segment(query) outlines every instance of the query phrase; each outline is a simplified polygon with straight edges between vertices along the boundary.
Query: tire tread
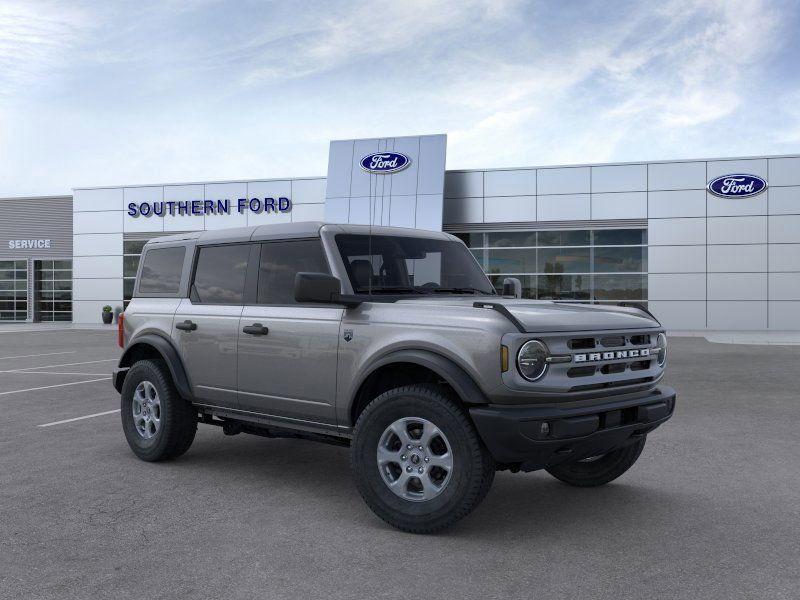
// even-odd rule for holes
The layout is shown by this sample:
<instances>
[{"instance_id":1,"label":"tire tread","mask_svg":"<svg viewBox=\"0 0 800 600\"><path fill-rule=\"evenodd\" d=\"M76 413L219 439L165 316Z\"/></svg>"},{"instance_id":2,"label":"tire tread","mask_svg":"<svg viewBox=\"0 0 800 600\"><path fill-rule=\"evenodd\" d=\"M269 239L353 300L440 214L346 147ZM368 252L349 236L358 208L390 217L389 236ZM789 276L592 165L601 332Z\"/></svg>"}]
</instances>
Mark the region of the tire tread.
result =
<instances>
[{"instance_id":1,"label":"tire tread","mask_svg":"<svg viewBox=\"0 0 800 600\"><path fill-rule=\"evenodd\" d=\"M480 477L471 479L469 488L456 509L443 518L429 524L416 522L402 515L387 516L382 508L377 505L359 482L359 474L361 470L356 452L351 452L351 464L356 477L357 486L362 497L371 509L384 521L396 528L409 533L435 533L446 529L472 512L486 496L493 482L495 471L494 461L479 436L463 407L444 393L440 387L432 384L412 384L393 389L383 393L371 401L360 414L354 429L358 433L379 409L394 397L413 396L435 404L444 409L457 421L467 437L467 443L472 449L471 460L480 465Z\"/></svg>"}]
</instances>

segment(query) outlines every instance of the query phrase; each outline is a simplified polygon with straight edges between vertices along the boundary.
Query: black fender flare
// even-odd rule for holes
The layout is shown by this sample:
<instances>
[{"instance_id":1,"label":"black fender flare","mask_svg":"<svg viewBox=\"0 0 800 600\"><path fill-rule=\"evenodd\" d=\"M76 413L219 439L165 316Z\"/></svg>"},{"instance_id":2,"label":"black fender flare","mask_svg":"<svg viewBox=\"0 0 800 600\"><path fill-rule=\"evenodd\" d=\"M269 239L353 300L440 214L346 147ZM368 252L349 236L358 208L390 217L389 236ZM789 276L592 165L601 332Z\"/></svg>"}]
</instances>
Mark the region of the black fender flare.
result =
<instances>
[{"instance_id":1,"label":"black fender flare","mask_svg":"<svg viewBox=\"0 0 800 600\"><path fill-rule=\"evenodd\" d=\"M452 360L440 354L429 350L415 349L404 349L390 352L370 364L359 379L351 395L348 411L352 411L364 382L376 371L382 367L394 363L412 363L426 368L436 373L452 387L455 392L464 403L471 405L488 403L488 399L470 375L460 366Z\"/></svg>"},{"instance_id":2,"label":"black fender flare","mask_svg":"<svg viewBox=\"0 0 800 600\"><path fill-rule=\"evenodd\" d=\"M118 392L121 392L125 372L132 366L132 358L136 349L145 346L150 346L156 350L169 368L172 379L181 397L190 401L193 397L190 383L182 361L172 342L160 335L152 333L147 333L136 337L132 340L120 359L119 366L114 375L114 385Z\"/></svg>"}]
</instances>

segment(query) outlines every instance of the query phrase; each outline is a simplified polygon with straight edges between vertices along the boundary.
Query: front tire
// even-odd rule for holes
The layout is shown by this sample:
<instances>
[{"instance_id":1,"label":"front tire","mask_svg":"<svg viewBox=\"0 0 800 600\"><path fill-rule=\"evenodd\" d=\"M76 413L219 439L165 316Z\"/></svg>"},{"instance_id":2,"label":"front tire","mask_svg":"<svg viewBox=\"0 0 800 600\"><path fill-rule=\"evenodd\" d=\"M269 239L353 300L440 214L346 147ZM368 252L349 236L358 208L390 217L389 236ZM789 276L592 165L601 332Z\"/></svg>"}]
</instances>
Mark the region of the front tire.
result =
<instances>
[{"instance_id":1,"label":"front tire","mask_svg":"<svg viewBox=\"0 0 800 600\"><path fill-rule=\"evenodd\" d=\"M450 526L468 514L483 500L493 481L495 465L463 408L444 394L436 385L411 385L387 391L371 402L361 414L356 424L351 451L351 463L357 488L367 504L377 516L396 528L413 533L432 533Z\"/></svg>"},{"instance_id":2,"label":"front tire","mask_svg":"<svg viewBox=\"0 0 800 600\"><path fill-rule=\"evenodd\" d=\"M121 416L123 429L127 442L136 456L145 461L152 462L173 459L185 453L192 444L197 428L196 414L189 403L180 397L172 381L171 375L165 363L160 360L143 360L135 363L128 372L125 378L121 395Z\"/></svg>"},{"instance_id":3,"label":"front tire","mask_svg":"<svg viewBox=\"0 0 800 600\"><path fill-rule=\"evenodd\" d=\"M612 481L620 476L633 466L638 459L645 445L646 437L642 437L638 441L600 456L562 464L546 468L548 473L567 484L579 487L593 487L603 485Z\"/></svg>"}]
</instances>

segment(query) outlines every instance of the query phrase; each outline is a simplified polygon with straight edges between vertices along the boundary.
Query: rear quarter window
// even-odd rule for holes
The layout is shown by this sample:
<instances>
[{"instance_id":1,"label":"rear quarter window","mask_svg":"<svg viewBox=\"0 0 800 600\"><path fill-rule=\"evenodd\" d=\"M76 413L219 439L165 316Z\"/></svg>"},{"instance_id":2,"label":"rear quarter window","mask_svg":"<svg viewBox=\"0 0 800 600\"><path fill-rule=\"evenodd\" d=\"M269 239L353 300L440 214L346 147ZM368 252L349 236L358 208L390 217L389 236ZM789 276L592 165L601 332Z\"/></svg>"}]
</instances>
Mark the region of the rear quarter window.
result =
<instances>
[{"instance_id":1,"label":"rear quarter window","mask_svg":"<svg viewBox=\"0 0 800 600\"><path fill-rule=\"evenodd\" d=\"M227 245L203 247L199 250L192 289L192 295L197 302L207 304L243 304L245 281L251 244L232 244Z\"/></svg>"},{"instance_id":2,"label":"rear quarter window","mask_svg":"<svg viewBox=\"0 0 800 600\"><path fill-rule=\"evenodd\" d=\"M157 248L147 250L144 257L138 287L138 295L147 295L151 294L164 295L178 294L180 285L185 253L185 246L166 248Z\"/></svg>"}]
</instances>

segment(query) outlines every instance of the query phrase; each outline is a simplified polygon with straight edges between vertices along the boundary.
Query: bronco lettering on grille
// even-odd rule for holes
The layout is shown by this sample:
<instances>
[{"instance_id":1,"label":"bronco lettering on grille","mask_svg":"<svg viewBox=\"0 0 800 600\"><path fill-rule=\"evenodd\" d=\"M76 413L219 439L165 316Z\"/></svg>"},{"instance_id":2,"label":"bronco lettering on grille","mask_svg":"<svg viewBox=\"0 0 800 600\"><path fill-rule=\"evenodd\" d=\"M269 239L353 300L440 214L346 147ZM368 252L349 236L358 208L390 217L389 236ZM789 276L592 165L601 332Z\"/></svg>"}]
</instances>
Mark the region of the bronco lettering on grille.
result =
<instances>
[{"instance_id":1,"label":"bronco lettering on grille","mask_svg":"<svg viewBox=\"0 0 800 600\"><path fill-rule=\"evenodd\" d=\"M589 362L593 362L633 358L650 357L650 348L644 348L642 349L636 349L617 351L598 352L578 354L574 355L574 363Z\"/></svg>"}]
</instances>

